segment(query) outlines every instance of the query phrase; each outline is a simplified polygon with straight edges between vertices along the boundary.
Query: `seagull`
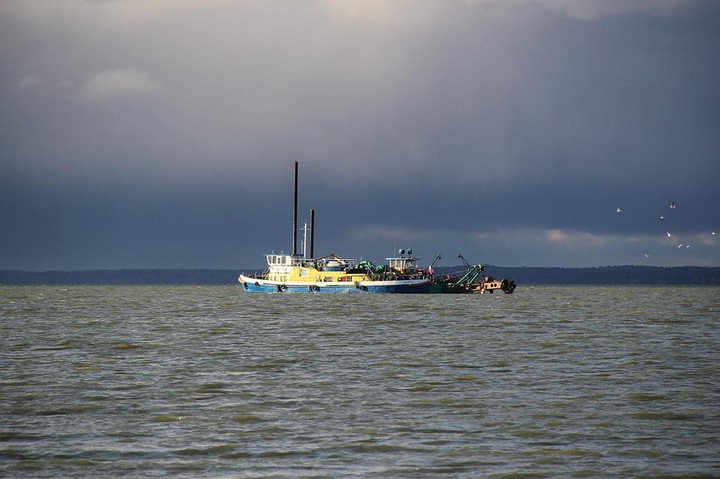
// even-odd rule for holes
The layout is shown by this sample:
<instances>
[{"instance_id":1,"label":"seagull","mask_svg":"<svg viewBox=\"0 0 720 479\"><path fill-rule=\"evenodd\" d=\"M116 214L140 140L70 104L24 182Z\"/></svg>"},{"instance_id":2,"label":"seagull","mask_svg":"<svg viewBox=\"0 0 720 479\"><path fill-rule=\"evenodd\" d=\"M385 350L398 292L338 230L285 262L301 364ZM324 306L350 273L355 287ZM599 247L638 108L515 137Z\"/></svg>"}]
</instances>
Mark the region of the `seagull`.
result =
<instances>
[{"instance_id":1,"label":"seagull","mask_svg":"<svg viewBox=\"0 0 720 479\"><path fill-rule=\"evenodd\" d=\"M665 219L664 216L661 215L659 218L660 220L664 220Z\"/></svg>"},{"instance_id":2,"label":"seagull","mask_svg":"<svg viewBox=\"0 0 720 479\"><path fill-rule=\"evenodd\" d=\"M685 244L682 243L681 242L678 246L678 248L680 248Z\"/></svg>"},{"instance_id":3,"label":"seagull","mask_svg":"<svg viewBox=\"0 0 720 479\"><path fill-rule=\"evenodd\" d=\"M621 213L623 210L622 209L618 207L617 209L616 207L616 212L619 213Z\"/></svg>"},{"instance_id":4,"label":"seagull","mask_svg":"<svg viewBox=\"0 0 720 479\"><path fill-rule=\"evenodd\" d=\"M644 258L649 258L649 255L647 254L643 255L646 257Z\"/></svg>"},{"instance_id":5,"label":"seagull","mask_svg":"<svg viewBox=\"0 0 720 479\"><path fill-rule=\"evenodd\" d=\"M690 248L691 245L689 244L685 246L687 247L685 248Z\"/></svg>"},{"instance_id":6,"label":"seagull","mask_svg":"<svg viewBox=\"0 0 720 479\"><path fill-rule=\"evenodd\" d=\"M671 203L669 207L672 209L675 209L676 207L676 205L674 201L672 202Z\"/></svg>"},{"instance_id":7,"label":"seagull","mask_svg":"<svg viewBox=\"0 0 720 479\"><path fill-rule=\"evenodd\" d=\"M665 233L667 234L667 237L671 237L671 233L669 232Z\"/></svg>"}]
</instances>

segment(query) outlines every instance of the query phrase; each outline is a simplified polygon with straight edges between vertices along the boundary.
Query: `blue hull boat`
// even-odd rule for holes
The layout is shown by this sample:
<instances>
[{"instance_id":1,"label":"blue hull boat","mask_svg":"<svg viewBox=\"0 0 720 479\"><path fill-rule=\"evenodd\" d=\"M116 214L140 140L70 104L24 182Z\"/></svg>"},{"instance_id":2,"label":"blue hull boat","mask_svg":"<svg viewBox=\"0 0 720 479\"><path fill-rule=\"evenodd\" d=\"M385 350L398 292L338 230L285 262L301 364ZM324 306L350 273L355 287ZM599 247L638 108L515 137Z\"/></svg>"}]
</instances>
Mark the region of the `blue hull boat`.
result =
<instances>
[{"instance_id":1,"label":"blue hull boat","mask_svg":"<svg viewBox=\"0 0 720 479\"><path fill-rule=\"evenodd\" d=\"M267 267L262 274L240 274L238 280L245 292L271 293L430 293L434 278L431 268L425 269L417 267L418 258L412 257L412 250L400 250L398 257L386 258L389 264L377 266L369 261L358 261L331 255L315 259L313 255L313 235L310 241L310 255L306 254L307 241L303 241L303 254L297 253L297 175L298 165L295 161L295 193L293 225L293 243L292 254L265 254ZM311 221L310 232L314 231L314 210L311 210Z\"/></svg>"}]
</instances>

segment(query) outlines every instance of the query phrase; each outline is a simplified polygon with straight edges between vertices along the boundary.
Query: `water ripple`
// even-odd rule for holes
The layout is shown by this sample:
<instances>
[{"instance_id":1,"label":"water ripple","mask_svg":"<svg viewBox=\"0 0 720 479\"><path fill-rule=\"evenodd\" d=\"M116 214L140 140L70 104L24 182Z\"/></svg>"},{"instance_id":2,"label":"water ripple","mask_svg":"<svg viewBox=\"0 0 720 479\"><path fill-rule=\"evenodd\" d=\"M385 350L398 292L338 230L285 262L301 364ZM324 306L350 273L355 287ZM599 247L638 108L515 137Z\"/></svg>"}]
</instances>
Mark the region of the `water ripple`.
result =
<instances>
[{"instance_id":1,"label":"water ripple","mask_svg":"<svg viewBox=\"0 0 720 479\"><path fill-rule=\"evenodd\" d=\"M16 477L438 477L654 477L695 478L720 476L720 320L718 288L521 287L512 295L423 296L323 295L245 295L236 287L114 287L0 287L0 475Z\"/></svg>"}]
</instances>

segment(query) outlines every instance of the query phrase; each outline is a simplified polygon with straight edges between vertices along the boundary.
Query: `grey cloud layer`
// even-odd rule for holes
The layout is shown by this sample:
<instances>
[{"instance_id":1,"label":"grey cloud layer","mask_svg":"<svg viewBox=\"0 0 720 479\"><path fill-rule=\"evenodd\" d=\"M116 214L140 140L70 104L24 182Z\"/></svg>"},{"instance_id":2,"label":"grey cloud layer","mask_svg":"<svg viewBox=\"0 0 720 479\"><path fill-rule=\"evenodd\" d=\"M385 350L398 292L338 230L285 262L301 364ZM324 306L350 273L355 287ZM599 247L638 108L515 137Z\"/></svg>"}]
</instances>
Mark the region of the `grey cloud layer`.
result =
<instances>
[{"instance_id":1,"label":"grey cloud layer","mask_svg":"<svg viewBox=\"0 0 720 479\"><path fill-rule=\"evenodd\" d=\"M161 266L189 266L188 257L228 267L253 261L266 249L283 247L292 160L302 161L303 202L338 227L323 226L326 239L368 256L383 254L393 235L402 235L430 249L477 247L476 235L497 234L505 238L487 261L505 264L624 264L641 251L666 246L655 240L657 211L674 198L687 207L674 225L690 236L718 227L718 172L720 95L716 86L720 9L711 2L613 2L517 1L317 1L177 2L30 0L0 6L0 107L2 184L6 186L0 212L14 232L13 245L0 250L0 263L19 267L39 255L22 240L41 231L44 217L67 217L67 222L51 222L55 235L82 236L84 231L107 231L92 260L70 247L43 260L60 266L107 261L108 266L153 266L153 251L177 250L163 256ZM659 249L658 261L715 264L720 258L711 244L678 257ZM117 249L132 243L134 252L115 262L108 260L101 244ZM212 215L211 235L193 235L186 228ZM258 237L237 252L238 235L249 228ZM113 224L122 222L125 241L113 243ZM629 221L607 214L622 204ZM31 219L22 214L24 205L37 202ZM32 247L47 252L50 237ZM148 212L132 214L139 202Z\"/></svg>"}]
</instances>

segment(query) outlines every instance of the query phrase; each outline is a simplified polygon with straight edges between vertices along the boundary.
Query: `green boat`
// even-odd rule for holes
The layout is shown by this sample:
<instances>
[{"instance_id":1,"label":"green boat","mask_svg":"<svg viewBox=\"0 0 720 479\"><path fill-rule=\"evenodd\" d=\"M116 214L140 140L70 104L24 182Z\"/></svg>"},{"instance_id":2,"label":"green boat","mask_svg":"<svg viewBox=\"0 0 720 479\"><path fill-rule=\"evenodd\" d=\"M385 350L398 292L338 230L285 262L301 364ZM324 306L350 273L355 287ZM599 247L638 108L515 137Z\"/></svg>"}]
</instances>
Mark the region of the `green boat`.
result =
<instances>
[{"instance_id":1,"label":"green boat","mask_svg":"<svg viewBox=\"0 0 720 479\"><path fill-rule=\"evenodd\" d=\"M515 281L507 279L497 279L485 274L485 267L481 264L469 264L461 254L459 257L465 264L465 270L456 273L452 273L441 275L435 275L433 282L430 289L430 293L456 294L473 293L483 293L487 292L492 293L499 290L507 294L512 294L516 287ZM439 255L433 263L433 265L440 259Z\"/></svg>"}]
</instances>

